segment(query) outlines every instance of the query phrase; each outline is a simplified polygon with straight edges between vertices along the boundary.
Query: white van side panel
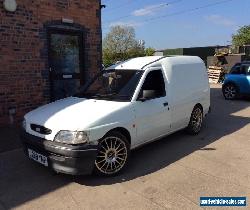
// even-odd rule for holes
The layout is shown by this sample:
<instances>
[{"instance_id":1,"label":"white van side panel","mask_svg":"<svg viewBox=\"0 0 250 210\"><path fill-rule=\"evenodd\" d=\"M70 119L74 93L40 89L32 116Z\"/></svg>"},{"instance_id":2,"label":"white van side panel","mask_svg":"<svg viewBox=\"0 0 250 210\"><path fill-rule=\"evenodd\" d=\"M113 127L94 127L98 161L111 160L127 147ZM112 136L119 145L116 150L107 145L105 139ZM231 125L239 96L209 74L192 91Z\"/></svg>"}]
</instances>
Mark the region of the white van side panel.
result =
<instances>
[{"instance_id":1,"label":"white van side panel","mask_svg":"<svg viewBox=\"0 0 250 210\"><path fill-rule=\"evenodd\" d=\"M164 62L163 67L167 75L168 79L168 90L169 102L171 114L171 124L172 130L177 130L185 127L188 125L192 111L195 105L199 103L201 104L204 110L204 114L207 114L210 104L210 90L205 66L203 62L198 58L196 62L187 62L179 63L171 62L171 60L175 60L170 58L169 61Z\"/></svg>"}]
</instances>

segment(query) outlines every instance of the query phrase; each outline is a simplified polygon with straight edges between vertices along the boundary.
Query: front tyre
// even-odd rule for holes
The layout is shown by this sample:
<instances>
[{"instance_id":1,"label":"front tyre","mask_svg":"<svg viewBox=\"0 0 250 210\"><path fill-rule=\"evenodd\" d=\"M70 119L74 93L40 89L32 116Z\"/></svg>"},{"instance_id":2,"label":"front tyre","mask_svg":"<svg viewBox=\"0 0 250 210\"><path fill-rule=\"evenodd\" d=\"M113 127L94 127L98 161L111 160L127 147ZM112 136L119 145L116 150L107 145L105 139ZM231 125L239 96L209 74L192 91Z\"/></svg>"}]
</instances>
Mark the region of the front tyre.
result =
<instances>
[{"instance_id":1,"label":"front tyre","mask_svg":"<svg viewBox=\"0 0 250 210\"><path fill-rule=\"evenodd\" d=\"M238 92L237 87L233 84L228 84L224 86L222 91L223 91L224 98L227 100L233 100L237 98Z\"/></svg>"},{"instance_id":2,"label":"front tyre","mask_svg":"<svg viewBox=\"0 0 250 210\"><path fill-rule=\"evenodd\" d=\"M191 115L189 124L187 128L187 131L189 134L196 135L201 131L201 129L203 121L203 111L201 107L201 106L196 105L198 106L195 106L193 110Z\"/></svg>"},{"instance_id":3,"label":"front tyre","mask_svg":"<svg viewBox=\"0 0 250 210\"><path fill-rule=\"evenodd\" d=\"M130 147L126 137L120 133L116 131L113 131L109 133L99 142L99 147L97 156L95 162L95 171L96 173L101 175L110 176L115 175L122 171L126 166L127 165L130 153Z\"/></svg>"}]
</instances>

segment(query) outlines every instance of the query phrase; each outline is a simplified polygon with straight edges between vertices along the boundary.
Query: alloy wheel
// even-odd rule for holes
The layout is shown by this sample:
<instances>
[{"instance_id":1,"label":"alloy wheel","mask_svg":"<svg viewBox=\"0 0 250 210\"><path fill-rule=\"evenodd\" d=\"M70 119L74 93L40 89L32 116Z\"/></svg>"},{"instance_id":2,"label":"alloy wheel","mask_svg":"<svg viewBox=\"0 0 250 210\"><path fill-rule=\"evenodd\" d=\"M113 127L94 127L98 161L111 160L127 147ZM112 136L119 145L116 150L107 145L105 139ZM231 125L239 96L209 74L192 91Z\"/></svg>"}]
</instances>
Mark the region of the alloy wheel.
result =
<instances>
[{"instance_id":1,"label":"alloy wheel","mask_svg":"<svg viewBox=\"0 0 250 210\"><path fill-rule=\"evenodd\" d=\"M234 99L236 96L237 92L236 88L232 85L229 85L225 87L224 90L224 96L228 99Z\"/></svg>"},{"instance_id":2,"label":"alloy wheel","mask_svg":"<svg viewBox=\"0 0 250 210\"><path fill-rule=\"evenodd\" d=\"M101 141L99 150L95 163L96 167L101 173L109 175L114 174L120 171L124 166L127 160L128 155L128 151L127 147L125 143L121 138L114 136L108 136Z\"/></svg>"},{"instance_id":3,"label":"alloy wheel","mask_svg":"<svg viewBox=\"0 0 250 210\"><path fill-rule=\"evenodd\" d=\"M198 106L193 112L191 122L192 127L195 133L198 133L200 131L202 124L203 119L203 115L202 111Z\"/></svg>"}]
</instances>

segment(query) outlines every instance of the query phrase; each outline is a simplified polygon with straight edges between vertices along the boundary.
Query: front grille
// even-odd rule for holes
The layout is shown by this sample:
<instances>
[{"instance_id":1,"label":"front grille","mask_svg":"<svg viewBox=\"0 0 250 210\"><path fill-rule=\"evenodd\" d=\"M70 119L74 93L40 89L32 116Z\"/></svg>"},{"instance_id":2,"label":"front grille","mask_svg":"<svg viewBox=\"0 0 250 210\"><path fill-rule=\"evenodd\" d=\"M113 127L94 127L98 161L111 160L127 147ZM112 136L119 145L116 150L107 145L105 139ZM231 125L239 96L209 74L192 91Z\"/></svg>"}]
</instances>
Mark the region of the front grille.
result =
<instances>
[{"instance_id":1,"label":"front grille","mask_svg":"<svg viewBox=\"0 0 250 210\"><path fill-rule=\"evenodd\" d=\"M32 130L36 132L44 135L48 135L52 133L52 130L49 129L44 127L44 126L37 125L35 124L31 124L30 126Z\"/></svg>"}]
</instances>

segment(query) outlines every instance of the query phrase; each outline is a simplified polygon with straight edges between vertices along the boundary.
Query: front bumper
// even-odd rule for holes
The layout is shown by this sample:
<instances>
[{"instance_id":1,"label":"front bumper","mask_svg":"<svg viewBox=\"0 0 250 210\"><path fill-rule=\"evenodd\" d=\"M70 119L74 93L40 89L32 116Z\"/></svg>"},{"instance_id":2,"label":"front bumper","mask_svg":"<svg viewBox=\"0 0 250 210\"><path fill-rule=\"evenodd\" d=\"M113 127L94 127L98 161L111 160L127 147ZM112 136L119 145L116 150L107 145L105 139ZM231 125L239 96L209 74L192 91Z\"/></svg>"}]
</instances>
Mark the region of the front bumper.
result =
<instances>
[{"instance_id":1,"label":"front bumper","mask_svg":"<svg viewBox=\"0 0 250 210\"><path fill-rule=\"evenodd\" d=\"M21 131L21 141L22 141L25 154L28 156L28 148L33 150L38 153L47 157L48 161L48 167L52 169L57 172L68 174L75 175L91 174L93 170L95 160L97 155L98 145L68 145L51 141L46 140L42 138L31 135L24 131Z\"/></svg>"}]
</instances>

